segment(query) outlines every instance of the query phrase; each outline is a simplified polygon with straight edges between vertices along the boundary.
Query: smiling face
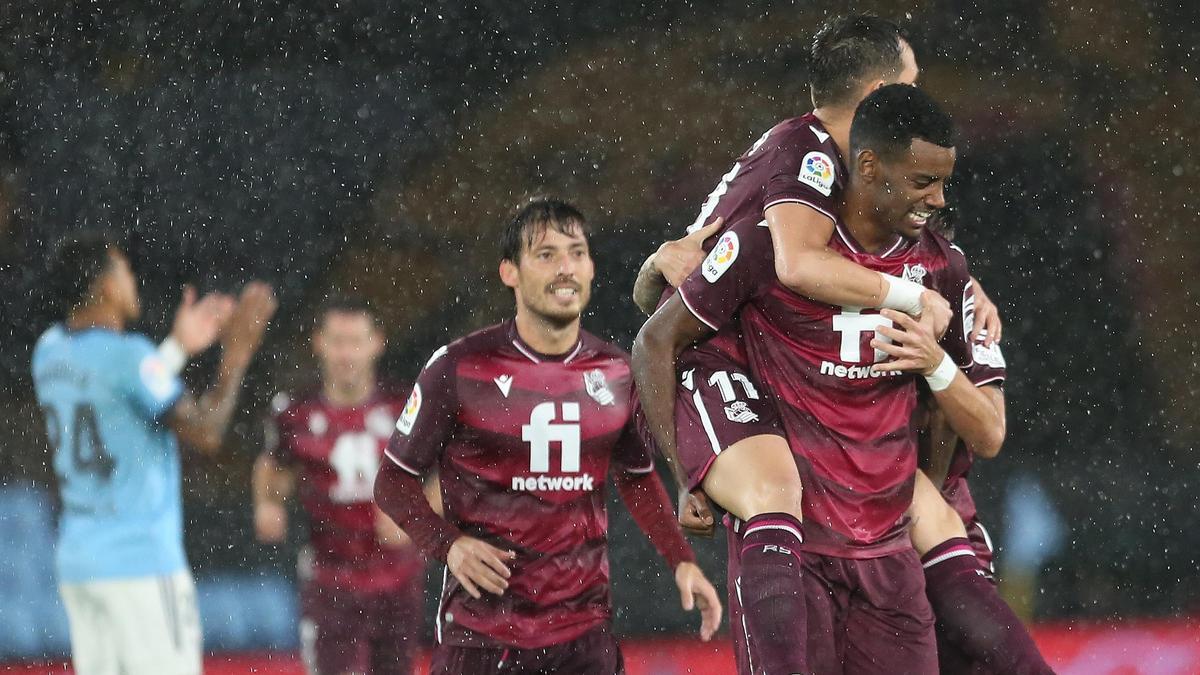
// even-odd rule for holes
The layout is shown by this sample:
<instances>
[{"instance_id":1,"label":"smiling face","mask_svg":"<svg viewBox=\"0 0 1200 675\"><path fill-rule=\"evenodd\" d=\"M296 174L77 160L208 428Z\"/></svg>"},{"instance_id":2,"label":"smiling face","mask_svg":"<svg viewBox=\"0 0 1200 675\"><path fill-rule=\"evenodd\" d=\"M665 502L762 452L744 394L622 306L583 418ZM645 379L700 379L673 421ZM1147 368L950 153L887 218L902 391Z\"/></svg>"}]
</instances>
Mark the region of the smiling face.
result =
<instances>
[{"instance_id":1,"label":"smiling face","mask_svg":"<svg viewBox=\"0 0 1200 675\"><path fill-rule=\"evenodd\" d=\"M946 148L915 137L908 150L893 158L876 156L873 168L874 178L870 183L872 211L876 222L905 237L914 238L919 236L934 214L946 205L944 193L945 182L953 170L956 154L954 148Z\"/></svg>"},{"instance_id":2,"label":"smiling face","mask_svg":"<svg viewBox=\"0 0 1200 675\"><path fill-rule=\"evenodd\" d=\"M533 236L526 239L516 260L502 259L500 270L502 281L514 290L519 312L527 312L549 323L564 326L578 320L589 301L594 269L586 237L580 227L548 227L546 223L530 225L537 228Z\"/></svg>"}]
</instances>

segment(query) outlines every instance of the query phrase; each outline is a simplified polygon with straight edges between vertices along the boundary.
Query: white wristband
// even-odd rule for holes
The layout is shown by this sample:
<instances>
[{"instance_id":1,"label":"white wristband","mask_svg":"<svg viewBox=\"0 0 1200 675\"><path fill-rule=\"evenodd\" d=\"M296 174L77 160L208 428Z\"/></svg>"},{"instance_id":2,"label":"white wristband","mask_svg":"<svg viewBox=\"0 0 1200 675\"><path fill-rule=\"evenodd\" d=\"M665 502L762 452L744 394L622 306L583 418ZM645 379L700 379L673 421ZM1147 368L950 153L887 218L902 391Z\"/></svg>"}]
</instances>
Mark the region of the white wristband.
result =
<instances>
[{"instance_id":1,"label":"white wristband","mask_svg":"<svg viewBox=\"0 0 1200 675\"><path fill-rule=\"evenodd\" d=\"M934 371L930 374L925 376L926 381L931 391L936 392L944 390L950 386L958 371L958 369L949 354L944 354L943 359Z\"/></svg>"},{"instance_id":2,"label":"white wristband","mask_svg":"<svg viewBox=\"0 0 1200 675\"><path fill-rule=\"evenodd\" d=\"M174 337L168 336L158 347L157 352L162 363L167 370L172 375L177 375L181 373L188 360L187 354L179 343Z\"/></svg>"},{"instance_id":3,"label":"white wristband","mask_svg":"<svg viewBox=\"0 0 1200 675\"><path fill-rule=\"evenodd\" d=\"M900 311L913 316L920 315L922 308L920 296L926 289L923 285L904 279L890 275L880 273L889 286L881 307Z\"/></svg>"}]
</instances>

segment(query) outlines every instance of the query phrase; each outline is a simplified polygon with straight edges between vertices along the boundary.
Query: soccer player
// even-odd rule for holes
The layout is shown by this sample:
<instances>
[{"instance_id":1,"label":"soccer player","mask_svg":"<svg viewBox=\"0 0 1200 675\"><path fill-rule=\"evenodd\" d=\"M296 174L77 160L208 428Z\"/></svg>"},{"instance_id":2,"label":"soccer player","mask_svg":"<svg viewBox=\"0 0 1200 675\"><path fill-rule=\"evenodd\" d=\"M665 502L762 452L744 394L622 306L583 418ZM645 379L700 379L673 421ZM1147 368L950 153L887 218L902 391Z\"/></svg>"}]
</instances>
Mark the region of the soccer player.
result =
<instances>
[{"instance_id":1,"label":"soccer player","mask_svg":"<svg viewBox=\"0 0 1200 675\"><path fill-rule=\"evenodd\" d=\"M376 482L376 501L430 557L446 563L448 572L437 618L438 641L431 672L449 675L485 673L562 673L605 675L625 672L619 648L610 631L609 569L604 484L611 465L615 485L639 526L671 567L685 610L697 605L702 614L701 638L709 639L719 623L721 609L717 593L694 562L654 468L648 438L639 424L627 354L580 329L580 316L588 301L594 272L583 215L568 203L538 198L522 207L501 233L500 279L515 293L516 318L472 334L435 351L414 386ZM421 493L419 478L439 466L446 519L437 516Z\"/></svg>"},{"instance_id":2,"label":"soccer player","mask_svg":"<svg viewBox=\"0 0 1200 675\"><path fill-rule=\"evenodd\" d=\"M201 634L193 584L183 550L180 460L176 438L207 454L216 453L233 414L243 377L277 305L270 287L257 281L246 286L237 302L215 293L197 301L195 291L186 288L169 337L158 345L125 327L141 315L137 281L122 250L98 233L82 233L66 238L50 261L48 283L64 314L63 321L44 332L33 351L32 368L35 391L45 418L63 505L56 559L61 594L68 614L75 673L108 673L194 675L201 672ZM222 350L216 383L198 399L185 392L180 374L189 359L208 348L220 334Z\"/></svg>"},{"instance_id":3,"label":"soccer player","mask_svg":"<svg viewBox=\"0 0 1200 675\"><path fill-rule=\"evenodd\" d=\"M387 443L406 398L377 379L377 364L385 345L385 336L371 307L356 297L334 297L321 306L311 340L320 371L320 386L292 400L286 393L276 394L266 436L267 446L255 463L253 477L254 517L258 540L272 544L284 540L288 521L285 501L297 488L310 524L310 541L301 554L302 654L310 673L396 675L412 673L423 607L424 562L407 537L373 503L373 485Z\"/></svg>"},{"instance_id":4,"label":"soccer player","mask_svg":"<svg viewBox=\"0 0 1200 675\"><path fill-rule=\"evenodd\" d=\"M917 445L909 423L916 401L915 379L897 370L925 374L949 420L968 443L986 451L1002 442L1003 430L994 407L956 368L971 362L963 327L928 310L921 321L887 308L879 313L813 301L784 289L773 272L771 236L755 216L733 223L701 266L644 326L635 344L634 367L646 414L664 452L674 452L675 358L685 347L717 333L703 345L722 338L735 345L739 326L755 380L767 386L761 392L747 379L719 373L705 381L684 370L680 394L693 400L702 433L692 448L677 447L684 469L700 479L707 495L742 521L740 494L722 475L735 475L746 457L722 440L746 426L793 451L805 492L788 496L803 500L804 525L790 514L757 514L736 529L741 538L741 593L751 658L759 651L758 672L836 672L878 669L884 663L911 663L914 673L937 670L931 617L918 561L908 541L903 515L912 500ZM851 134L852 167L831 248L871 269L928 284L948 297L963 298L970 278L962 254L924 226L943 204L942 185L954 164L950 119L925 95L911 86L891 85L875 91L858 109ZM755 649L763 623L754 622L756 613L802 629L807 616L808 652L772 643L773 650ZM760 565L776 596L747 598L749 565ZM933 338L948 323L944 349ZM778 405L778 417L765 399L768 394ZM731 467L725 474L713 474L712 466ZM781 475L788 469L781 461L774 470ZM774 430L783 426L786 441Z\"/></svg>"}]
</instances>

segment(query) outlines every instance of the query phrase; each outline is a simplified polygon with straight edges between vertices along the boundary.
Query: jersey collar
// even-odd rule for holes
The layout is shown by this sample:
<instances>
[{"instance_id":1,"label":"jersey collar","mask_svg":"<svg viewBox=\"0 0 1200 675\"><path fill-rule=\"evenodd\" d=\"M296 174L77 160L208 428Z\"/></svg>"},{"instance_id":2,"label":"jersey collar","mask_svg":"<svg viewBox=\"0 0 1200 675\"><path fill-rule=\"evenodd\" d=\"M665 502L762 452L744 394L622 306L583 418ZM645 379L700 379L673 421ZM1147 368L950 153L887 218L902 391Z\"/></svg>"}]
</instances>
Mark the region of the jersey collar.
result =
<instances>
[{"instance_id":1,"label":"jersey collar","mask_svg":"<svg viewBox=\"0 0 1200 675\"><path fill-rule=\"evenodd\" d=\"M516 350L533 363L538 364L545 362L553 362L570 363L581 354L583 344L583 334L582 329L574 347L563 354L553 355L542 354L527 344L519 335L514 320L509 320L508 335L511 343Z\"/></svg>"}]
</instances>

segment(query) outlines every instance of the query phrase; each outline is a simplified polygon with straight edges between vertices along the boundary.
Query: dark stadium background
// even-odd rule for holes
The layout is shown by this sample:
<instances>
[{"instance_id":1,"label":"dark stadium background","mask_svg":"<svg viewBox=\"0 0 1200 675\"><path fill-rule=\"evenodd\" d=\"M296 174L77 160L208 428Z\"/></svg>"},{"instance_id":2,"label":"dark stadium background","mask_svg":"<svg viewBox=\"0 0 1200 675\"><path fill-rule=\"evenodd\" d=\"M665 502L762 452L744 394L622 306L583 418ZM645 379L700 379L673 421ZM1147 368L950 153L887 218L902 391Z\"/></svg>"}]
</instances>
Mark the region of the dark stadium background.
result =
<instances>
[{"instance_id":1,"label":"dark stadium background","mask_svg":"<svg viewBox=\"0 0 1200 675\"><path fill-rule=\"evenodd\" d=\"M230 572L291 575L296 544L275 551L253 543L248 487L260 416L273 390L303 386L312 366L302 336L314 305L330 288L361 291L382 309L391 338L384 371L400 380L412 378L431 350L458 335L507 317L511 304L495 277L497 227L508 207L529 192L548 191L578 202L593 221L600 281L585 326L628 347L640 322L628 294L638 263L664 238L678 236L734 157L775 121L808 110L805 53L814 25L842 3L625 1L441 3L218 1L55 3L12 0L0 13L0 484L53 486L28 374L30 346L51 319L38 300L47 249L63 232L83 226L106 228L127 242L142 280L146 331L160 337L183 282L224 289L259 276L277 285L282 307L243 395L244 411L220 462L186 459L187 548L198 579ZM1196 580L1200 365L1193 327L1200 295L1195 140L1198 130L1197 3L936 2L854 4L906 22L923 67L922 85L948 104L962 133L952 191L960 242L1005 318L1004 348L1009 361L1009 439L1000 458L978 466L972 484L999 542L1022 524L1005 519L1006 488L1018 475L1036 476L1066 529L1024 601L1038 621L1187 617L1200 612ZM612 552L618 628L627 635L688 630L664 570L620 508L615 508ZM719 577L720 540L696 544ZM187 374L203 382L214 364L205 361ZM8 540L6 556L34 555Z\"/></svg>"}]
</instances>

